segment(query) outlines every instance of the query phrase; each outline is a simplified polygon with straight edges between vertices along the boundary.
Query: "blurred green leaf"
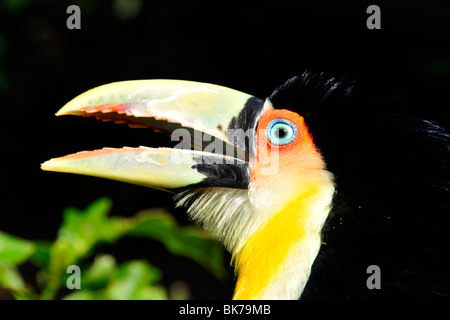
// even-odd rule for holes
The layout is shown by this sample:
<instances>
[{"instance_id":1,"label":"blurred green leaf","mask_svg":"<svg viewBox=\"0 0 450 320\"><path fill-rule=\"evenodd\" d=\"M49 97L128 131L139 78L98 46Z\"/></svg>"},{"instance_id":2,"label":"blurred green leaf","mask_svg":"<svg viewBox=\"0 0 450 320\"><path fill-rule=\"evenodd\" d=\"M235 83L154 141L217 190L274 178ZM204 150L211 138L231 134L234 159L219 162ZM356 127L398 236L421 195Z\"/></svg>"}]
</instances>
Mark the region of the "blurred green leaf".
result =
<instances>
[{"instance_id":1,"label":"blurred green leaf","mask_svg":"<svg viewBox=\"0 0 450 320\"><path fill-rule=\"evenodd\" d=\"M59 230L57 239L50 248L50 268L64 269L86 255L98 244L104 242L112 242L122 235L125 228L124 224L118 219L111 219L107 217L112 205L108 198L100 198L94 202L83 211L77 209L71 208L66 209L63 214L63 222Z\"/></svg>"},{"instance_id":2,"label":"blurred green leaf","mask_svg":"<svg viewBox=\"0 0 450 320\"><path fill-rule=\"evenodd\" d=\"M163 287L155 284L161 279L161 271L145 261L137 260L127 262L118 267L113 257L109 255L102 255L97 257L92 265L86 272L82 279L82 289L76 291L66 296L64 299L71 300L90 300L94 299L103 300L158 300L167 299L167 295L166 291Z\"/></svg>"},{"instance_id":3,"label":"blurred green leaf","mask_svg":"<svg viewBox=\"0 0 450 320\"><path fill-rule=\"evenodd\" d=\"M50 254L51 242L38 241L34 242L35 246L35 251L31 257L30 256L30 261L36 265L43 268L49 266L50 260Z\"/></svg>"},{"instance_id":4,"label":"blurred green leaf","mask_svg":"<svg viewBox=\"0 0 450 320\"><path fill-rule=\"evenodd\" d=\"M0 265L0 287L4 288L11 292L15 299L22 300L29 300L34 298L34 294L31 288L25 284L19 272L16 267L5 265Z\"/></svg>"},{"instance_id":5,"label":"blurred green leaf","mask_svg":"<svg viewBox=\"0 0 450 320\"><path fill-rule=\"evenodd\" d=\"M109 284L110 279L114 278L118 270L116 262L113 256L105 254L96 257L89 269L84 272L81 279L81 283L83 284L83 289L85 288L93 290L105 288Z\"/></svg>"},{"instance_id":6,"label":"blurred green leaf","mask_svg":"<svg viewBox=\"0 0 450 320\"><path fill-rule=\"evenodd\" d=\"M151 238L159 241L164 244L169 252L189 258L195 261L219 278L223 278L226 273L223 258L223 251L219 244L203 231L191 226L183 227L178 226L176 222L171 215L162 210L146 210L136 214L134 226L128 231L128 235Z\"/></svg>"},{"instance_id":7,"label":"blurred green leaf","mask_svg":"<svg viewBox=\"0 0 450 320\"><path fill-rule=\"evenodd\" d=\"M105 300L103 292L98 292L90 290L81 289L74 292L64 297L64 300Z\"/></svg>"},{"instance_id":8,"label":"blurred green leaf","mask_svg":"<svg viewBox=\"0 0 450 320\"><path fill-rule=\"evenodd\" d=\"M11 266L1 265L0 268L0 286L9 289L16 290L20 290L25 285L22 278L16 268Z\"/></svg>"},{"instance_id":9,"label":"blurred green leaf","mask_svg":"<svg viewBox=\"0 0 450 320\"><path fill-rule=\"evenodd\" d=\"M3 232L0 232L0 265L4 264L11 265L16 265L21 263L28 259L35 251L35 246L32 242L21 239L7 234Z\"/></svg>"},{"instance_id":10,"label":"blurred green leaf","mask_svg":"<svg viewBox=\"0 0 450 320\"><path fill-rule=\"evenodd\" d=\"M111 201L107 198L100 198L90 205L83 211L73 208L66 209L63 214L63 222L59 230L57 239L52 245L50 249L49 271L48 274L50 278L42 294L42 299L52 299L61 285L61 280L68 266L73 264L90 253L97 244L104 242L112 242L118 238L122 234L125 227L119 219L109 219L107 216L112 206Z\"/></svg>"},{"instance_id":11,"label":"blurred green leaf","mask_svg":"<svg viewBox=\"0 0 450 320\"><path fill-rule=\"evenodd\" d=\"M160 287L153 287L148 286L160 280L161 274L160 270L152 266L145 261L138 260L125 263L120 266L117 278L111 282L106 292L109 298L115 300L127 300L160 299L167 299L167 297L164 289Z\"/></svg>"}]
</instances>

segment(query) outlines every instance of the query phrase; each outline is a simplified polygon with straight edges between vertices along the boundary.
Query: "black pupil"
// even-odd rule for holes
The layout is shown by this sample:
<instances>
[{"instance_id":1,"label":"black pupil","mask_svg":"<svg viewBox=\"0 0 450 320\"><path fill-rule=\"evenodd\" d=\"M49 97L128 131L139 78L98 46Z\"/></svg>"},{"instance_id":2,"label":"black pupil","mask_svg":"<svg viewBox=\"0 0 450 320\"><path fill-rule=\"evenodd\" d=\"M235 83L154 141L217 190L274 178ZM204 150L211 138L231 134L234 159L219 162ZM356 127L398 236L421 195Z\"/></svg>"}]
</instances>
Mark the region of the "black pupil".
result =
<instances>
[{"instance_id":1,"label":"black pupil","mask_svg":"<svg viewBox=\"0 0 450 320\"><path fill-rule=\"evenodd\" d=\"M282 128L280 129L276 129L275 131L275 135L278 139L282 139L286 137L288 132L287 131L286 129Z\"/></svg>"}]
</instances>

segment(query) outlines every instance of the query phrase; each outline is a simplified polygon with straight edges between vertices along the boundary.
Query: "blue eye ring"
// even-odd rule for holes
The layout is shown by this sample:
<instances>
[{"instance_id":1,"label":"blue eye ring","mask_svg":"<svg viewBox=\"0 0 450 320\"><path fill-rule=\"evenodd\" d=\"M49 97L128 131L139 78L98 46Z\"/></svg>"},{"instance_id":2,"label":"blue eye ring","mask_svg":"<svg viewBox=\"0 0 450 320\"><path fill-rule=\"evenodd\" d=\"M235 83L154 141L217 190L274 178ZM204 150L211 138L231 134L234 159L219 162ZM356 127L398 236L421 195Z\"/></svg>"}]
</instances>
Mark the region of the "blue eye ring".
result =
<instances>
[{"instance_id":1,"label":"blue eye ring","mask_svg":"<svg viewBox=\"0 0 450 320\"><path fill-rule=\"evenodd\" d=\"M292 142L296 138L297 134L297 128L295 124L288 120L279 118L270 121L267 127L266 132L267 137L272 144L279 145L286 145ZM281 136L280 133L284 133Z\"/></svg>"}]
</instances>

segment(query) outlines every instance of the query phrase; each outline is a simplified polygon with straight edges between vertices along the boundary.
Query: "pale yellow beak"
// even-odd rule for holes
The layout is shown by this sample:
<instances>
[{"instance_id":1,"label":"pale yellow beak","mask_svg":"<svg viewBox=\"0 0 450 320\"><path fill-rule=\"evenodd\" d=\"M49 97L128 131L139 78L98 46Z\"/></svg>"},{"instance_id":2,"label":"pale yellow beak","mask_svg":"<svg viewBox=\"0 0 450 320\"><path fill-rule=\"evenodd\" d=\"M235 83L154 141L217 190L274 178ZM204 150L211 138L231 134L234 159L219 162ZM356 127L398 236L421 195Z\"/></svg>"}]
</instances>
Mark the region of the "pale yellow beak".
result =
<instances>
[{"instance_id":1,"label":"pale yellow beak","mask_svg":"<svg viewBox=\"0 0 450 320\"><path fill-rule=\"evenodd\" d=\"M237 155L250 153L247 145L228 132L232 129L256 129L257 120L264 111L264 101L247 94L221 86L204 83L176 80L139 80L112 83L89 90L75 98L58 111L56 115L93 116L104 121L113 121L139 127L151 128L178 135L181 129L186 135L197 131L221 141L225 145L231 145L234 153L230 155L228 152L212 153L206 150L203 143L194 150L183 148L151 148L147 147L131 148L104 149L92 151L85 151L49 160L42 164L42 170L80 174L106 178L161 189L175 189L195 185L220 184L221 170L237 170L246 176L249 170L246 158ZM235 183L227 181L224 186L244 188L250 180L244 177ZM192 137L191 145L196 144Z\"/></svg>"}]
</instances>

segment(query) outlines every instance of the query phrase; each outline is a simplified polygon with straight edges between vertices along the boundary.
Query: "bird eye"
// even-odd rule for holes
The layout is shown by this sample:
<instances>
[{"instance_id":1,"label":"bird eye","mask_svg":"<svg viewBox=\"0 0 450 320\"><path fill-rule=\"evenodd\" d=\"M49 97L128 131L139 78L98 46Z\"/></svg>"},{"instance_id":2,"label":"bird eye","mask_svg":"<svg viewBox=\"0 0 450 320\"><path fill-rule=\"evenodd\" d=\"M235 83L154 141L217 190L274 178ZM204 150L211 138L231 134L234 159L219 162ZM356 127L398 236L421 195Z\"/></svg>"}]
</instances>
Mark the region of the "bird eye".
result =
<instances>
[{"instance_id":1,"label":"bird eye","mask_svg":"<svg viewBox=\"0 0 450 320\"><path fill-rule=\"evenodd\" d=\"M280 145L284 145L288 144L294 140L297 134L297 127L291 122L287 120L283 119L274 119L268 124L266 133L268 138L273 144Z\"/></svg>"}]
</instances>

